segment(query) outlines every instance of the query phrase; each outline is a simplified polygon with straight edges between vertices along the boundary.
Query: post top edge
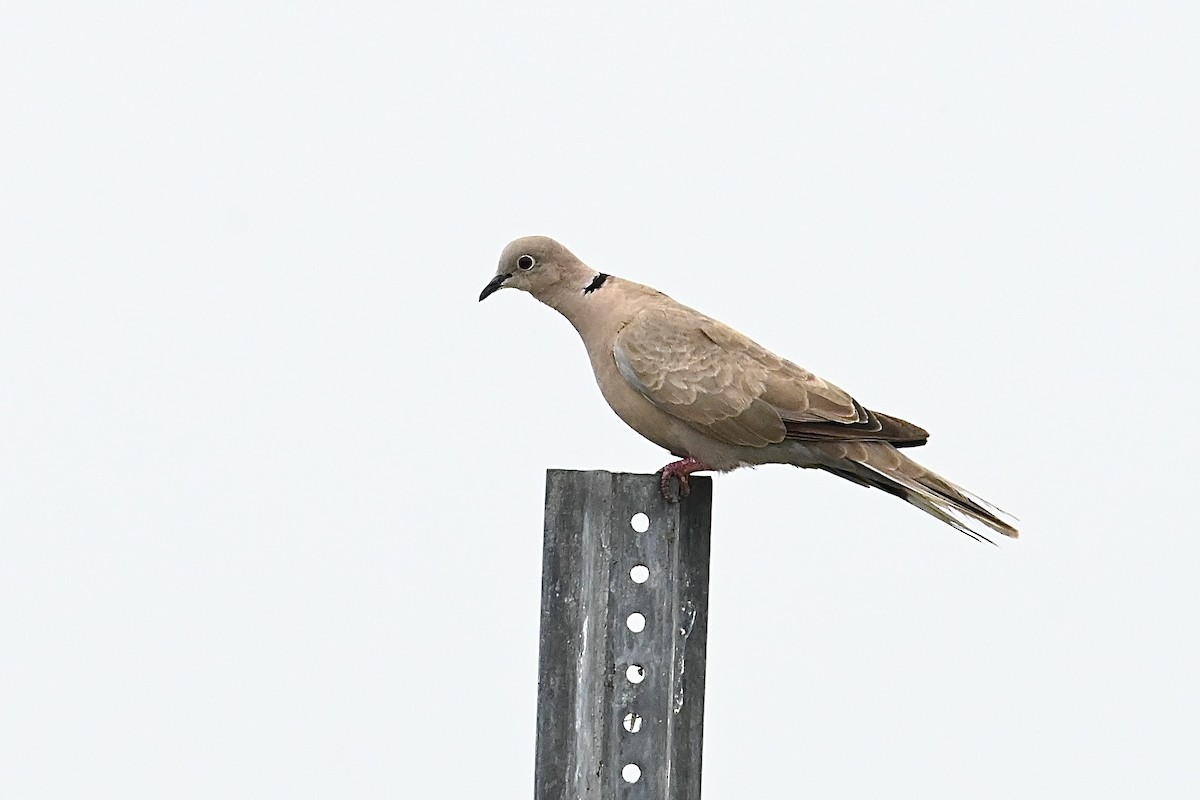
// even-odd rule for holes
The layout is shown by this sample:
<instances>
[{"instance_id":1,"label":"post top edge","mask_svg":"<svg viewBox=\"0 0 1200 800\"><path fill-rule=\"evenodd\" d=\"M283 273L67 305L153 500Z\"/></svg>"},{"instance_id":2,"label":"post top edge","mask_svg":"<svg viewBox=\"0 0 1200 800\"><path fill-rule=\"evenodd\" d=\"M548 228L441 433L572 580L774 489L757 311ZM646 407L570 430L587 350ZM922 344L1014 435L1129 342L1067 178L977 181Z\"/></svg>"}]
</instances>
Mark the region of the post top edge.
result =
<instances>
[{"instance_id":1,"label":"post top edge","mask_svg":"<svg viewBox=\"0 0 1200 800\"><path fill-rule=\"evenodd\" d=\"M613 472L606 470L579 470L560 468L547 468L546 476L595 475L617 477L641 478L658 480L658 473ZM692 475L689 482L694 486L699 483L711 484L712 480L711 476L697 475Z\"/></svg>"}]
</instances>

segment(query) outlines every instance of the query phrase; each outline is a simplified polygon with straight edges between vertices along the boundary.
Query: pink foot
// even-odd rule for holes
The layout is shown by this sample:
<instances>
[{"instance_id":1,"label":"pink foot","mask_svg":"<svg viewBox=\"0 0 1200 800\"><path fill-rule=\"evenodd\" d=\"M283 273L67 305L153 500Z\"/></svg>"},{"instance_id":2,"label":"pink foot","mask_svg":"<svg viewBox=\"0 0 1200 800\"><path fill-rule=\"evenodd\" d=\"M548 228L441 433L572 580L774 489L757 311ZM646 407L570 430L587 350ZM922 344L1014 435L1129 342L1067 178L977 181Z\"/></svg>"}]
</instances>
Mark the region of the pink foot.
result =
<instances>
[{"instance_id":1,"label":"pink foot","mask_svg":"<svg viewBox=\"0 0 1200 800\"><path fill-rule=\"evenodd\" d=\"M660 488L664 498L667 502L676 503L681 499L687 497L690 492L688 476L693 472L712 469L700 461L690 456L681 460L666 465L659 471L660 481ZM677 478L679 482L679 489L677 494L671 491L671 477Z\"/></svg>"}]
</instances>

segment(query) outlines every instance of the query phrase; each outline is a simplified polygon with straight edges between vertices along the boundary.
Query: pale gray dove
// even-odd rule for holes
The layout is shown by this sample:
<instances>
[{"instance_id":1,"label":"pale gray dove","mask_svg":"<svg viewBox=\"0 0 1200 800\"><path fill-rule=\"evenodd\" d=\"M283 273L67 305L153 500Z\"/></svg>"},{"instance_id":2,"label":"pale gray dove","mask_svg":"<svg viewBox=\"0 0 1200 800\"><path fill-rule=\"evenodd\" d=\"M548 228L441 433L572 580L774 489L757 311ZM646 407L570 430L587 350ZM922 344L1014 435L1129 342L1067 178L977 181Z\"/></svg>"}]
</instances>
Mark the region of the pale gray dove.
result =
<instances>
[{"instance_id":1,"label":"pale gray dove","mask_svg":"<svg viewBox=\"0 0 1200 800\"><path fill-rule=\"evenodd\" d=\"M929 433L914 424L865 408L847 392L771 352L727 325L685 306L654 289L591 269L557 241L538 236L516 239L503 250L496 273L480 294L481 301L502 288L523 289L567 318L581 335L603 396L619 417L635 431L680 458L660 470L662 492L672 500L671 478L679 480L679 495L688 494L688 474L702 470L728 471L742 466L776 463L821 469L853 482L894 494L973 538L985 539L976 523L1013 538L1018 533L993 506L907 458L897 448L925 445Z\"/></svg>"}]
</instances>

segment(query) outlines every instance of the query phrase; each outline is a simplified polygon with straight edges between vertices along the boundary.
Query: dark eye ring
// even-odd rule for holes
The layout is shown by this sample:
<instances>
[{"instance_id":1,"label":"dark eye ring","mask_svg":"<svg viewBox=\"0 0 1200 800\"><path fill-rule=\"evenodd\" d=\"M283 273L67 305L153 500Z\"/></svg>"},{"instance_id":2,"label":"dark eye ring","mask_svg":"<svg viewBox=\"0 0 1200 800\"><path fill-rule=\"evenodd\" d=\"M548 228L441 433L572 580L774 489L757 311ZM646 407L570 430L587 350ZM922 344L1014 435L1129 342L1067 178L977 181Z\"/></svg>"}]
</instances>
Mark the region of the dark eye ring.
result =
<instances>
[{"instance_id":1,"label":"dark eye ring","mask_svg":"<svg viewBox=\"0 0 1200 800\"><path fill-rule=\"evenodd\" d=\"M534 267L536 262L532 256L525 254L527 255L521 255L517 260L517 265L520 270L528 270Z\"/></svg>"}]
</instances>

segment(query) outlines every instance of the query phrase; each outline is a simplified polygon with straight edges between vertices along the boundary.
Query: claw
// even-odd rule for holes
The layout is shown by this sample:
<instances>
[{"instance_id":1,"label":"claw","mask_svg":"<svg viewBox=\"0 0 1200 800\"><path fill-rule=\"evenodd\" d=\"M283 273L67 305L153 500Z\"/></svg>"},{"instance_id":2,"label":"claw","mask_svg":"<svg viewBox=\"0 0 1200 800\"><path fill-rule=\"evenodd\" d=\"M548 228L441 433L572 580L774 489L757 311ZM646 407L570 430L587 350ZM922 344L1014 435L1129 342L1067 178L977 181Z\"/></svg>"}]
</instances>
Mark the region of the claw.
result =
<instances>
[{"instance_id":1,"label":"claw","mask_svg":"<svg viewBox=\"0 0 1200 800\"><path fill-rule=\"evenodd\" d=\"M688 477L692 472L710 469L707 465L691 457L683 459L664 466L659 472L660 480L660 489L665 500L669 503L677 503L690 494L690 487ZM678 491L672 491L671 478L676 478L678 482Z\"/></svg>"},{"instance_id":2,"label":"claw","mask_svg":"<svg viewBox=\"0 0 1200 800\"><path fill-rule=\"evenodd\" d=\"M687 497L690 492L689 482L686 474L673 475L663 470L659 470L660 482L660 489L663 496L666 501L673 504L677 503L683 498ZM672 482L672 477L678 478L678 488L676 489Z\"/></svg>"}]
</instances>

